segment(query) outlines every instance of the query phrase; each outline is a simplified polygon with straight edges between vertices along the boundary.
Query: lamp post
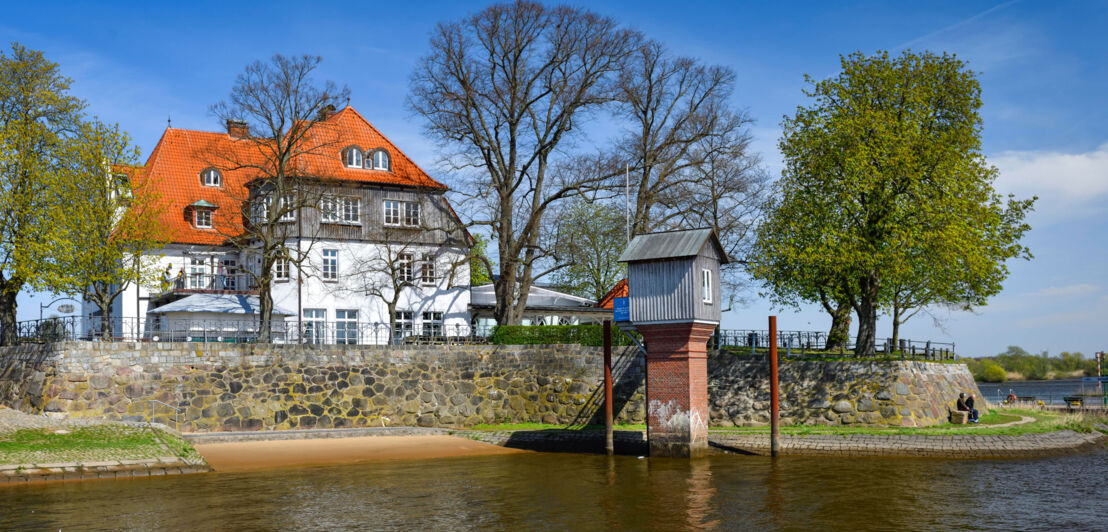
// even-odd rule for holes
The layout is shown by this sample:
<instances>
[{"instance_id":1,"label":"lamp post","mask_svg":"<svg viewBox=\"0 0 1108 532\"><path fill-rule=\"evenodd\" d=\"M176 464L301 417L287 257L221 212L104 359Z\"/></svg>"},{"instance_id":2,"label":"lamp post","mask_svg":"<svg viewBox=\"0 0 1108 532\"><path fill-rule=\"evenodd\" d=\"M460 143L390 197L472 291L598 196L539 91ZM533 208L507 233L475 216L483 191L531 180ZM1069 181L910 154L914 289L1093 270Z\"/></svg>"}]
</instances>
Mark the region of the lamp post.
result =
<instances>
[{"instance_id":1,"label":"lamp post","mask_svg":"<svg viewBox=\"0 0 1108 532\"><path fill-rule=\"evenodd\" d=\"M76 303L80 303L74 299L66 297L62 297L54 300L47 304L40 304L40 315L39 320L41 321L43 318L43 310L52 306L56 303L67 300ZM60 312L61 310L63 314L69 314L73 312L72 308L67 311L62 308L58 308Z\"/></svg>"}]
</instances>

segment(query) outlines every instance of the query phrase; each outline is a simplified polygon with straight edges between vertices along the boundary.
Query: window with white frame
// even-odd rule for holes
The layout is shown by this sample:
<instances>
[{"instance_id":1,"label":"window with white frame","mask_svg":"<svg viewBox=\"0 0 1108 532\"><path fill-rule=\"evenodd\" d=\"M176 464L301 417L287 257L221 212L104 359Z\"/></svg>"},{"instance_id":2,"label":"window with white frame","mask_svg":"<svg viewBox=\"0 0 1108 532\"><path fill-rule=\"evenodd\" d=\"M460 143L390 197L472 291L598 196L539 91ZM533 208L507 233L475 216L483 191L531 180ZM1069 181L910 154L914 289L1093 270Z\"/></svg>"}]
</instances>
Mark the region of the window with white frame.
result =
<instances>
[{"instance_id":1,"label":"window with white frame","mask_svg":"<svg viewBox=\"0 0 1108 532\"><path fill-rule=\"evenodd\" d=\"M400 253L397 257L397 263L395 268L398 281L404 283L410 283L414 281L414 259L412 253Z\"/></svg>"},{"instance_id":2,"label":"window with white frame","mask_svg":"<svg viewBox=\"0 0 1108 532\"><path fill-rule=\"evenodd\" d=\"M702 269L702 302L707 303L712 303L712 272L708 269Z\"/></svg>"},{"instance_id":3,"label":"window with white frame","mask_svg":"<svg viewBox=\"0 0 1108 532\"><path fill-rule=\"evenodd\" d=\"M423 254L421 265L421 284L432 286L436 284L436 264L435 255L431 253Z\"/></svg>"},{"instance_id":4,"label":"window with white frame","mask_svg":"<svg viewBox=\"0 0 1108 532\"><path fill-rule=\"evenodd\" d=\"M397 226L418 227L420 224L420 204L416 202L408 202L396 200L384 200L384 225L389 226Z\"/></svg>"},{"instance_id":5,"label":"window with white frame","mask_svg":"<svg viewBox=\"0 0 1108 532\"><path fill-rule=\"evenodd\" d=\"M368 157L366 161L366 168L371 168L378 170L391 170L391 162L390 157L387 151L383 149L378 149L372 153L372 162Z\"/></svg>"},{"instance_id":6,"label":"window with white frame","mask_svg":"<svg viewBox=\"0 0 1108 532\"><path fill-rule=\"evenodd\" d=\"M360 224L360 203L358 197L342 197L340 200L341 220L343 223L354 224Z\"/></svg>"},{"instance_id":7,"label":"window with white frame","mask_svg":"<svg viewBox=\"0 0 1108 532\"><path fill-rule=\"evenodd\" d=\"M443 312L422 312L422 331L424 335L435 337L439 337L443 336Z\"/></svg>"},{"instance_id":8,"label":"window with white frame","mask_svg":"<svg viewBox=\"0 0 1108 532\"><path fill-rule=\"evenodd\" d=\"M188 287L191 289L202 289L206 288L206 279L207 268L205 259L201 258L190 258L189 265L189 276Z\"/></svg>"},{"instance_id":9,"label":"window with white frame","mask_svg":"<svg viewBox=\"0 0 1108 532\"><path fill-rule=\"evenodd\" d=\"M222 176L220 172L213 168L202 170L201 175L202 184L205 186L218 187L222 186Z\"/></svg>"},{"instance_id":10,"label":"window with white frame","mask_svg":"<svg viewBox=\"0 0 1108 532\"><path fill-rule=\"evenodd\" d=\"M336 310L335 337L336 344L358 344L358 328L357 326L358 314L357 310Z\"/></svg>"},{"instance_id":11,"label":"window with white frame","mask_svg":"<svg viewBox=\"0 0 1108 532\"><path fill-rule=\"evenodd\" d=\"M279 257L274 261L273 268L273 276L276 281L287 281L290 276L290 263L285 257Z\"/></svg>"},{"instance_id":12,"label":"window with white frame","mask_svg":"<svg viewBox=\"0 0 1108 532\"><path fill-rule=\"evenodd\" d=\"M196 228L203 228L208 229L212 228L212 211L208 209L194 209L194 224Z\"/></svg>"},{"instance_id":13,"label":"window with white frame","mask_svg":"<svg viewBox=\"0 0 1108 532\"><path fill-rule=\"evenodd\" d=\"M337 223L341 220L340 215L340 211L339 198L332 195L325 195L321 198L320 205L321 221L324 223Z\"/></svg>"},{"instance_id":14,"label":"window with white frame","mask_svg":"<svg viewBox=\"0 0 1108 532\"><path fill-rule=\"evenodd\" d=\"M304 343L315 344L320 344L324 343L325 333L325 325L326 313L325 309L303 309L302 332L301 338Z\"/></svg>"},{"instance_id":15,"label":"window with white frame","mask_svg":"<svg viewBox=\"0 0 1108 532\"><path fill-rule=\"evenodd\" d=\"M283 195L279 201L279 208L281 212L279 219L280 222L290 222L296 220L296 212L294 196L290 195Z\"/></svg>"},{"instance_id":16,"label":"window with white frame","mask_svg":"<svg viewBox=\"0 0 1108 532\"><path fill-rule=\"evenodd\" d=\"M338 280L338 250L330 249L326 249L322 251L323 260L322 277L325 280Z\"/></svg>"},{"instance_id":17,"label":"window with white frame","mask_svg":"<svg viewBox=\"0 0 1108 532\"><path fill-rule=\"evenodd\" d=\"M420 225L420 204L415 202L405 202L404 207L404 226L417 227Z\"/></svg>"},{"instance_id":18,"label":"window with white frame","mask_svg":"<svg viewBox=\"0 0 1108 532\"><path fill-rule=\"evenodd\" d=\"M344 155L344 162L347 167L360 168L363 166L363 154L361 150L355 147L346 148Z\"/></svg>"},{"instance_id":19,"label":"window with white frame","mask_svg":"<svg viewBox=\"0 0 1108 532\"><path fill-rule=\"evenodd\" d=\"M401 202L394 200L384 200L384 225L389 226L395 226L400 225L401 219Z\"/></svg>"},{"instance_id":20,"label":"window with white frame","mask_svg":"<svg viewBox=\"0 0 1108 532\"><path fill-rule=\"evenodd\" d=\"M260 225L268 222L269 216L269 210L271 202L271 198L267 196L255 198L251 204L251 220L254 225Z\"/></svg>"},{"instance_id":21,"label":"window with white frame","mask_svg":"<svg viewBox=\"0 0 1108 532\"><path fill-rule=\"evenodd\" d=\"M411 336L413 332L414 312L410 311L396 311L394 315L394 331L393 329L394 338L399 341L406 337Z\"/></svg>"}]
</instances>

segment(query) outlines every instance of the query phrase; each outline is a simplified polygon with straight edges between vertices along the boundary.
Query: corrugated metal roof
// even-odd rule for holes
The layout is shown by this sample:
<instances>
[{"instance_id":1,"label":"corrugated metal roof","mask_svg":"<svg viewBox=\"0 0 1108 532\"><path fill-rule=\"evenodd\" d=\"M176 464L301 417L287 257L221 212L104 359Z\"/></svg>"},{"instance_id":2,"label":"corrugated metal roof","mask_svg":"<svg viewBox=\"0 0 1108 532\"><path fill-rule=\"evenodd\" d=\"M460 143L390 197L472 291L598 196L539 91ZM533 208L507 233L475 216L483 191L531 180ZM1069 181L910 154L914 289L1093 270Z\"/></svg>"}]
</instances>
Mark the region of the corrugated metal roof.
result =
<instances>
[{"instance_id":1,"label":"corrugated metal roof","mask_svg":"<svg viewBox=\"0 0 1108 532\"><path fill-rule=\"evenodd\" d=\"M721 260L721 264L727 264L729 260L713 230L709 228L652 233L635 236L625 249L619 258L618 262L634 262L663 259L692 257L698 255L707 240L711 240Z\"/></svg>"},{"instance_id":2,"label":"corrugated metal roof","mask_svg":"<svg viewBox=\"0 0 1108 532\"><path fill-rule=\"evenodd\" d=\"M250 296L234 294L194 294L148 311L152 314L163 314L171 312L204 312L238 314L256 314L259 301L258 296ZM273 311L273 315L295 316L295 312L290 312L275 305Z\"/></svg>"}]
</instances>

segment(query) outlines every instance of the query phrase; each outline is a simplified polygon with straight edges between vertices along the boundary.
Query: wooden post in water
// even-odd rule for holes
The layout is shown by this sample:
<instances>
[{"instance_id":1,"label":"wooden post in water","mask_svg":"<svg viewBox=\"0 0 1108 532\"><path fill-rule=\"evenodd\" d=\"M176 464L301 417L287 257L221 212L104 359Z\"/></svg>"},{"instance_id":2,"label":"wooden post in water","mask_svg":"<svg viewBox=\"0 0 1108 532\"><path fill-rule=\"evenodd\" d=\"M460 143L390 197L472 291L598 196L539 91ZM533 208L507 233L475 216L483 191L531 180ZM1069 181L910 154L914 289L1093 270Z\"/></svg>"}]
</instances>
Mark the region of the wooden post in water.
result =
<instances>
[{"instance_id":1,"label":"wooden post in water","mask_svg":"<svg viewBox=\"0 0 1108 532\"><path fill-rule=\"evenodd\" d=\"M609 456L614 454L613 415L613 406L612 357L611 320L604 320L603 325L604 375L604 394L605 444L606 452Z\"/></svg>"},{"instance_id":2,"label":"wooden post in water","mask_svg":"<svg viewBox=\"0 0 1108 532\"><path fill-rule=\"evenodd\" d=\"M777 343L777 329L776 316L769 316L769 354L770 376L771 422L771 456L774 457L778 456L780 448L779 435L779 393L778 370Z\"/></svg>"}]
</instances>

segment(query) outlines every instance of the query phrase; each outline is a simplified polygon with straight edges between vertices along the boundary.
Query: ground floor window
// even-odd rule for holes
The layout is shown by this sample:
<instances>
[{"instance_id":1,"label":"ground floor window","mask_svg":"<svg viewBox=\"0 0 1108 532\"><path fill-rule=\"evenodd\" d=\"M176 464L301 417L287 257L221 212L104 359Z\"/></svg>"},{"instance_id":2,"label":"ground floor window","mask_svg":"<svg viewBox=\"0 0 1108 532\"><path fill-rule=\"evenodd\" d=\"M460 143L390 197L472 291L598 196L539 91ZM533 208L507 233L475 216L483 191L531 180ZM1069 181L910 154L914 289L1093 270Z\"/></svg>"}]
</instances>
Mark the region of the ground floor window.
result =
<instances>
[{"instance_id":1,"label":"ground floor window","mask_svg":"<svg viewBox=\"0 0 1108 532\"><path fill-rule=\"evenodd\" d=\"M394 337L398 343L406 337L411 336L413 331L414 312L410 311L397 311L395 314Z\"/></svg>"},{"instance_id":2,"label":"ground floor window","mask_svg":"<svg viewBox=\"0 0 1108 532\"><path fill-rule=\"evenodd\" d=\"M325 325L326 313L325 309L303 309L303 321L302 342L310 344L320 344L324 343L325 333Z\"/></svg>"},{"instance_id":3,"label":"ground floor window","mask_svg":"<svg viewBox=\"0 0 1108 532\"><path fill-rule=\"evenodd\" d=\"M423 334L432 337L439 337L443 336L443 312L422 312L422 320Z\"/></svg>"},{"instance_id":4,"label":"ground floor window","mask_svg":"<svg viewBox=\"0 0 1108 532\"><path fill-rule=\"evenodd\" d=\"M335 339L336 343L341 344L358 344L358 329L357 325L358 313L356 310L336 310Z\"/></svg>"}]
</instances>

